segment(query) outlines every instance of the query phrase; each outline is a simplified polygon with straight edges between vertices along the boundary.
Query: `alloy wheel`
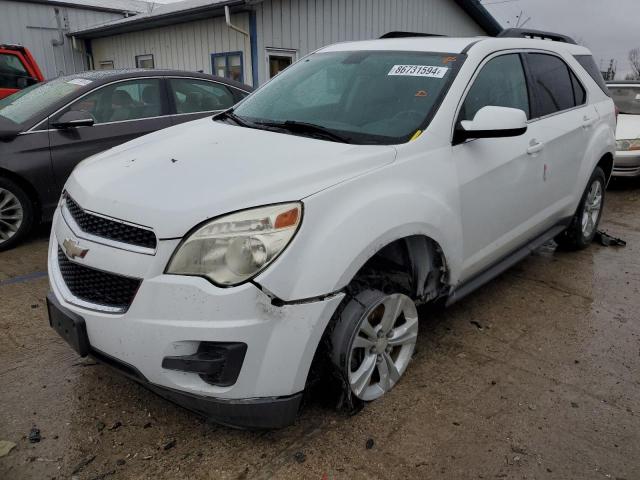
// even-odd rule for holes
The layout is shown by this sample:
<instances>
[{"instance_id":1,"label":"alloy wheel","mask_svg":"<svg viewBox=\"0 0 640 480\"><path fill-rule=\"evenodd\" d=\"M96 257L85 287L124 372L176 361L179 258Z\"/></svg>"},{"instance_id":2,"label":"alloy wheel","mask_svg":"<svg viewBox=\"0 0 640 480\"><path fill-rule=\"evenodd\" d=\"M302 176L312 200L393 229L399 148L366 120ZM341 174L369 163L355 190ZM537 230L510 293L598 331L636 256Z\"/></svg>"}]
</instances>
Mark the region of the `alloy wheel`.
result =
<instances>
[{"instance_id":1,"label":"alloy wheel","mask_svg":"<svg viewBox=\"0 0 640 480\"><path fill-rule=\"evenodd\" d=\"M22 205L16 196L10 191L0 187L0 244L1 244L7 241L16 234L22 224L24 214Z\"/></svg>"},{"instance_id":2,"label":"alloy wheel","mask_svg":"<svg viewBox=\"0 0 640 480\"><path fill-rule=\"evenodd\" d=\"M393 388L407 368L414 352L418 331L418 314L414 303L408 296L401 294L392 294L385 297L364 314L352 343L350 351L348 380L353 394L361 400L370 401L378 398Z\"/></svg>"},{"instance_id":3,"label":"alloy wheel","mask_svg":"<svg viewBox=\"0 0 640 480\"><path fill-rule=\"evenodd\" d=\"M582 233L584 238L590 238L595 232L602 207L603 194L603 190L601 182L595 180L591 185L585 201L581 219Z\"/></svg>"}]
</instances>

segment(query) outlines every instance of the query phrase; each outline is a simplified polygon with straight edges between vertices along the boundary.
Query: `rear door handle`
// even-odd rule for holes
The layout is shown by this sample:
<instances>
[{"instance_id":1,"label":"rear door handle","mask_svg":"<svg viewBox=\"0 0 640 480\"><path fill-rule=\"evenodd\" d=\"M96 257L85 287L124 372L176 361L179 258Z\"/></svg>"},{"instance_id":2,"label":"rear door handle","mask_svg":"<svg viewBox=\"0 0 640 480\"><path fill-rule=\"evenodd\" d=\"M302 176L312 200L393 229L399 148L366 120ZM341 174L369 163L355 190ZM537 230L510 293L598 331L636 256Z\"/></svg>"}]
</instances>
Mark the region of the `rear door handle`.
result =
<instances>
[{"instance_id":1,"label":"rear door handle","mask_svg":"<svg viewBox=\"0 0 640 480\"><path fill-rule=\"evenodd\" d=\"M584 116L582 126L586 129L591 127L596 121L596 119L591 118L587 116Z\"/></svg>"},{"instance_id":2,"label":"rear door handle","mask_svg":"<svg viewBox=\"0 0 640 480\"><path fill-rule=\"evenodd\" d=\"M527 149L527 154L532 155L533 155L542 151L544 147L544 144L534 139L530 142L530 146Z\"/></svg>"}]
</instances>

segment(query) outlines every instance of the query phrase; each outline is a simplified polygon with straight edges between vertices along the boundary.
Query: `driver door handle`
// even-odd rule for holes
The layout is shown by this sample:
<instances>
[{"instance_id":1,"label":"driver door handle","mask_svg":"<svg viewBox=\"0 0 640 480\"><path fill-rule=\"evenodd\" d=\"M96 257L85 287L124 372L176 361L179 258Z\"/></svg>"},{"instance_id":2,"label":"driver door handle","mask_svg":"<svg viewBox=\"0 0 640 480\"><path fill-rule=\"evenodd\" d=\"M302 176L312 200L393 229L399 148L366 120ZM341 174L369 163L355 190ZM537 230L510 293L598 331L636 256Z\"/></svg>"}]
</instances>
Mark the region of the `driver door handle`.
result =
<instances>
[{"instance_id":1,"label":"driver door handle","mask_svg":"<svg viewBox=\"0 0 640 480\"><path fill-rule=\"evenodd\" d=\"M540 152L544 149L544 145L543 143L536 140L537 139L532 139L529 145L530 145L527 149L527 154L532 155L533 155Z\"/></svg>"}]
</instances>

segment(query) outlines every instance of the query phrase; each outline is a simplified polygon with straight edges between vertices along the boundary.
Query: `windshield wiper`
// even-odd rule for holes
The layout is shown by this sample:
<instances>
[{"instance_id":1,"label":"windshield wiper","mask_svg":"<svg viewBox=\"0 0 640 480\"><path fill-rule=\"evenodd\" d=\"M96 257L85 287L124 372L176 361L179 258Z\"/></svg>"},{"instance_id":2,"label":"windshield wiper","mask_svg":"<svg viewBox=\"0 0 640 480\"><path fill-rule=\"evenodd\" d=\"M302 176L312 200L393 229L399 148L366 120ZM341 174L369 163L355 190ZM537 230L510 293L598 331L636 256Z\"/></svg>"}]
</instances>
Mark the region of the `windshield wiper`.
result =
<instances>
[{"instance_id":1,"label":"windshield wiper","mask_svg":"<svg viewBox=\"0 0 640 480\"><path fill-rule=\"evenodd\" d=\"M256 124L265 126L278 128L292 132L299 133L306 133L318 135L337 142L346 143L351 143L351 138L337 133L330 129L311 123L288 120L283 122L256 122Z\"/></svg>"},{"instance_id":2,"label":"windshield wiper","mask_svg":"<svg viewBox=\"0 0 640 480\"><path fill-rule=\"evenodd\" d=\"M230 108L221 112L217 114L212 117L214 120L226 117L230 119L234 122L240 126L248 128L257 128L253 124L245 120L233 113L234 108Z\"/></svg>"}]
</instances>

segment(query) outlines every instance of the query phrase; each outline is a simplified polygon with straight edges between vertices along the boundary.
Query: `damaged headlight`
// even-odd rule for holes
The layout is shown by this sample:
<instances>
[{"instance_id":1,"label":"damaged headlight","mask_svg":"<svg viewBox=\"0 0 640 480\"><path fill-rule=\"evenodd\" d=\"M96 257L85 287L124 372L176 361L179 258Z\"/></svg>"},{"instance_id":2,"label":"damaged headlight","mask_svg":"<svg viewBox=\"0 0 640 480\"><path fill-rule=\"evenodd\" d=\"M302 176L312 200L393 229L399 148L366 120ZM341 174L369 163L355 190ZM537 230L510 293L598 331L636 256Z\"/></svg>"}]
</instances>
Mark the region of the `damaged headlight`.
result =
<instances>
[{"instance_id":1,"label":"damaged headlight","mask_svg":"<svg viewBox=\"0 0 640 480\"><path fill-rule=\"evenodd\" d=\"M268 206L238 212L207 222L185 238L177 248L166 269L166 273L206 277L214 283L221 286L231 286L239 284L255 276L267 267L287 246L295 234L300 224L302 213L302 203L296 202Z\"/></svg>"},{"instance_id":2,"label":"damaged headlight","mask_svg":"<svg viewBox=\"0 0 640 480\"><path fill-rule=\"evenodd\" d=\"M640 139L631 139L627 140L616 140L616 151L636 151L640 150Z\"/></svg>"}]
</instances>

